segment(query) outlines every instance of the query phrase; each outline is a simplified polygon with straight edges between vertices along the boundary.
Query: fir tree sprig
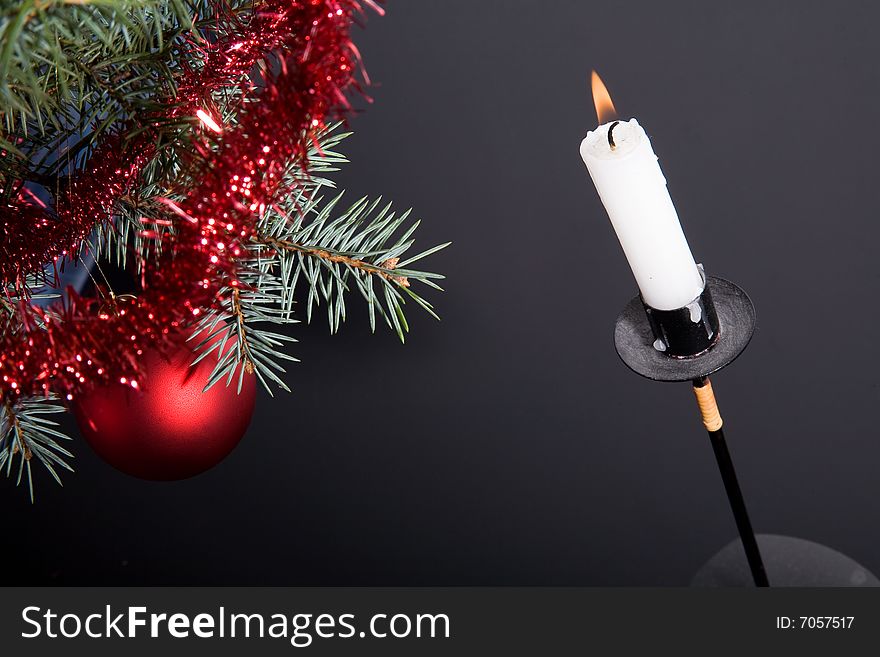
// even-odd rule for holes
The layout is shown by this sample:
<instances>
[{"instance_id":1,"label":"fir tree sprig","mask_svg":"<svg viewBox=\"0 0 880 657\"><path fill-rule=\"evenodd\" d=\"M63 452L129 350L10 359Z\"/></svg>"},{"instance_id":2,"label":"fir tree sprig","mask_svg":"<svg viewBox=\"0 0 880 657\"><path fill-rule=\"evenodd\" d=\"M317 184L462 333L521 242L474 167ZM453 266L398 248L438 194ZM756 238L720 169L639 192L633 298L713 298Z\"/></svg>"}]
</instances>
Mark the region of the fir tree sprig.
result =
<instances>
[{"instance_id":1,"label":"fir tree sprig","mask_svg":"<svg viewBox=\"0 0 880 657\"><path fill-rule=\"evenodd\" d=\"M175 46L181 35L192 29L192 6L182 0L77 0L26 0L22 2L4 2L0 10L0 98L4 132L2 138L4 172L21 158L28 160L29 180L46 181L54 173L81 162L94 140L121 122L156 113L158 98L173 98Z\"/></svg>"},{"instance_id":2,"label":"fir tree sprig","mask_svg":"<svg viewBox=\"0 0 880 657\"><path fill-rule=\"evenodd\" d=\"M409 297L435 317L432 306L412 289L412 282L419 282L439 290L433 280L443 279L441 275L407 268L411 264L449 245L441 244L401 262L401 258L414 243L413 235L420 222L415 221L405 228L411 210L396 215L390 202L383 205L380 197L372 201L362 198L334 217L334 210L343 197L339 194L324 204L322 196L305 203L301 211L292 216L270 215L266 222L266 230L261 239L262 244L274 250L278 260L286 294L282 302L284 308L291 309L300 283L307 285L306 318L311 321L313 310L323 302L327 304L327 315L331 333L336 333L345 317L345 294L354 287L367 302L371 327L374 331L378 313L404 342L408 327L402 307Z\"/></svg>"},{"instance_id":3,"label":"fir tree sprig","mask_svg":"<svg viewBox=\"0 0 880 657\"><path fill-rule=\"evenodd\" d=\"M56 403L56 397L45 398L30 398L19 400L14 403L7 399L0 406L0 470L5 470L7 477L15 477L17 486L26 481L29 489L30 499L34 501L34 489L32 467L34 461L42 464L59 485L63 485L57 469L74 471L67 461L74 455L57 441L70 441L70 437L57 430L58 424L44 416L65 412L65 406Z\"/></svg>"},{"instance_id":4,"label":"fir tree sprig","mask_svg":"<svg viewBox=\"0 0 880 657\"><path fill-rule=\"evenodd\" d=\"M337 133L339 123L322 132L307 160L307 167L295 162L289 167L286 183L297 192L267 211L250 246L251 257L237 287L230 291L223 309L200 320L195 330L201 360L211 354L220 355L206 389L221 381L241 387L245 372L254 372L271 395L270 382L289 391L281 376L285 371L281 361L297 361L284 348L296 340L273 329L284 324L297 323L297 302L304 298L306 321L311 322L315 308L325 303L330 331L336 334L346 317L346 295L354 289L367 304L371 331L376 329L378 314L403 342L409 327L404 310L406 300L412 300L437 319L433 306L412 288L416 282L441 291L435 282L444 276L414 269L409 266L449 245L444 243L401 261L414 243L419 221L408 222L411 211L395 214L390 203L363 198L339 213L341 193L326 201L321 192L336 186L322 175L336 170L346 159L334 148L351 133Z\"/></svg>"}]
</instances>

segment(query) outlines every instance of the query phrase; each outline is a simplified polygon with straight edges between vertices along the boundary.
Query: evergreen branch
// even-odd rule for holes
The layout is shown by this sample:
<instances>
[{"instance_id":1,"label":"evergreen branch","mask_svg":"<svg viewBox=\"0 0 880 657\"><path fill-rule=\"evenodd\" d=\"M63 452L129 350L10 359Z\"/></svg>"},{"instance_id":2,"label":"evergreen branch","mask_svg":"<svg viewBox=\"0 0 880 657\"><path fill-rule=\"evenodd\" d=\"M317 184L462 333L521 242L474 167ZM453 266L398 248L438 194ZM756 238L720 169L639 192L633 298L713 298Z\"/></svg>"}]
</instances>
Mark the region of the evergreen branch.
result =
<instances>
[{"instance_id":1,"label":"evergreen branch","mask_svg":"<svg viewBox=\"0 0 880 657\"><path fill-rule=\"evenodd\" d=\"M156 98L169 95L176 66L174 58L178 38L192 27L189 9L182 0L120 0L97 2L73 2L61 0L31 0L0 9L0 33L3 39L0 54L0 103L7 141L17 143L19 157L6 157L0 166L8 174L23 158L55 172L77 157L79 151L121 120L134 120L156 106ZM77 149L70 153L62 147L70 141L77 142ZM36 168L29 180L46 173Z\"/></svg>"},{"instance_id":2,"label":"evergreen branch","mask_svg":"<svg viewBox=\"0 0 880 657\"><path fill-rule=\"evenodd\" d=\"M396 275L394 270L400 258L389 258L377 265L372 264L364 260L337 252L332 252L325 249L301 245L288 240L281 240L271 237L264 238L258 238L258 242L282 251L295 252L325 260L332 263L342 264L349 268L356 269L366 273L378 275L388 280L392 280L402 287L411 287L407 276Z\"/></svg>"},{"instance_id":3,"label":"evergreen branch","mask_svg":"<svg viewBox=\"0 0 880 657\"><path fill-rule=\"evenodd\" d=\"M64 412L65 408L61 404L52 403L56 398L30 398L13 402L7 398L0 406L0 469L5 468L8 477L16 475L16 485L20 485L26 473L31 502L34 500L34 488L31 463L35 460L43 465L59 485L62 484L57 468L74 471L64 458L73 458L73 454L59 444L56 440L71 440L68 436L55 429L57 423L43 417L47 415ZM19 463L14 467L16 459Z\"/></svg>"},{"instance_id":4,"label":"evergreen branch","mask_svg":"<svg viewBox=\"0 0 880 657\"><path fill-rule=\"evenodd\" d=\"M240 339L242 355L242 360L246 373L254 373L254 362L248 342L248 338L245 323L245 318L241 303L241 296L240 289L237 288L232 291L232 314L236 323L236 329L241 337Z\"/></svg>"},{"instance_id":5,"label":"evergreen branch","mask_svg":"<svg viewBox=\"0 0 880 657\"><path fill-rule=\"evenodd\" d=\"M335 334L345 317L345 295L353 285L367 302L371 328L375 330L377 312L403 341L408 328L403 308L407 299L411 299L436 318L432 305L410 288L414 281L439 289L433 280L442 279L442 275L406 268L400 259L414 242L413 235L418 226L418 221L403 229L411 211L396 216L389 203L380 208L380 199L370 202L364 197L334 219L332 214L342 194L323 205L320 197L305 198L302 193L287 201L288 209L276 208L267 214L254 241L272 252L277 259L284 288L282 308L291 312L299 281L305 281L307 286L306 317L311 322L313 309L323 300L327 305L330 330ZM447 246L442 244L403 262L408 265Z\"/></svg>"},{"instance_id":6,"label":"evergreen branch","mask_svg":"<svg viewBox=\"0 0 880 657\"><path fill-rule=\"evenodd\" d=\"M217 361L206 385L206 390L223 380L230 386L235 379L240 392L245 373L254 373L267 391L272 394L271 382L288 391L289 387L280 377L285 371L278 361L298 361L282 349L286 344L296 342L294 338L266 329L266 325L284 325L297 323L291 314L279 309L279 300L283 294L283 287L272 273L273 263L257 255L250 261L251 267L242 272L238 286L226 290L225 299L222 309L209 314L198 323L193 337L202 337L195 350L201 354L195 359L194 364L213 354Z\"/></svg>"},{"instance_id":7,"label":"evergreen branch","mask_svg":"<svg viewBox=\"0 0 880 657\"><path fill-rule=\"evenodd\" d=\"M281 215L269 213L257 236L252 239L252 255L236 286L228 289L223 309L203 317L193 333L200 338L196 363L213 354L217 361L205 389L223 380L230 386L236 377L240 391L245 372L253 372L271 395L270 381L287 390L287 386L279 375L285 373L278 360L297 360L282 350L283 344L296 341L288 336L266 330L264 324L285 325L298 321L293 317L294 296L299 280L308 281L307 317L311 321L312 311L322 298L327 304L331 332L336 332L345 318L345 295L353 284L367 302L372 331L379 313L403 342L409 327L403 308L407 300L412 300L437 319L432 305L411 289L413 282L421 282L436 289L440 289L433 281L443 276L401 266L401 256L411 247L418 222L414 222L398 238L394 237L409 216L409 211L397 217L389 204L377 212L380 200L372 202L362 199L334 220L329 218L341 194L318 211L319 199L305 203L298 194L294 215L284 222ZM442 243L402 262L409 265L448 246Z\"/></svg>"}]
</instances>

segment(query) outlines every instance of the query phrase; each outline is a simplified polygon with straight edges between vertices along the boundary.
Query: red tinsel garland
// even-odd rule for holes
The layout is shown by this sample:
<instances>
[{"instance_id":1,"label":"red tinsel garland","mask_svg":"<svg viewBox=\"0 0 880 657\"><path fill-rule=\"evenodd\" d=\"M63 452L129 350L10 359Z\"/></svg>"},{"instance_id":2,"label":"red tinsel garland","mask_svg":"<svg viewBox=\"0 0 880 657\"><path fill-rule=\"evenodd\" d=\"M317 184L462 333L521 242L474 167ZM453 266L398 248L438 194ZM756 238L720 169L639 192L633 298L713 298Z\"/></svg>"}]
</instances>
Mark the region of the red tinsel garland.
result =
<instances>
[{"instance_id":1,"label":"red tinsel garland","mask_svg":"<svg viewBox=\"0 0 880 657\"><path fill-rule=\"evenodd\" d=\"M14 202L0 209L3 236L0 242L0 282L21 290L25 284L25 276L41 272L47 263L54 262L75 251L96 225L111 220L116 200L126 194L136 181L141 169L153 156L153 144L142 134L126 149L119 135L110 135L95 151L90 159L88 170L75 175L67 181L67 189L60 193L55 208L48 208L35 196L26 199L27 190L21 186Z\"/></svg>"},{"instance_id":2,"label":"red tinsel garland","mask_svg":"<svg viewBox=\"0 0 880 657\"><path fill-rule=\"evenodd\" d=\"M264 0L249 21L210 44L191 42L191 47L199 49L205 66L186 73L178 85L180 104L175 111L199 116L208 129L194 144L194 150L210 157L194 160L196 186L181 195L183 200L162 199L169 213L144 221L175 222L176 230L170 249L163 245L162 255L145 270L143 289L136 300L90 301L74 296L66 307L45 312L22 303L16 311L24 330L0 336L0 399L54 392L68 399L98 382L120 381L138 388L139 356L147 344L158 341L202 312L223 302L223 289L236 288L239 259L263 209L290 192L282 183L282 173L293 159L304 157L314 133L335 108L346 105L344 91L354 83L355 50L349 39L352 14L360 9L359 0ZM90 157L89 170L78 175L54 216L25 201L0 214L4 227L1 276L4 286L17 285L23 274L66 252L90 232L96 221L108 221L114 204L152 154L150 144L120 149L113 138ZM225 129L206 103L210 91L235 81L274 50L280 59L279 73L267 77L256 102L247 104L237 126ZM243 91L257 97L253 87Z\"/></svg>"}]
</instances>

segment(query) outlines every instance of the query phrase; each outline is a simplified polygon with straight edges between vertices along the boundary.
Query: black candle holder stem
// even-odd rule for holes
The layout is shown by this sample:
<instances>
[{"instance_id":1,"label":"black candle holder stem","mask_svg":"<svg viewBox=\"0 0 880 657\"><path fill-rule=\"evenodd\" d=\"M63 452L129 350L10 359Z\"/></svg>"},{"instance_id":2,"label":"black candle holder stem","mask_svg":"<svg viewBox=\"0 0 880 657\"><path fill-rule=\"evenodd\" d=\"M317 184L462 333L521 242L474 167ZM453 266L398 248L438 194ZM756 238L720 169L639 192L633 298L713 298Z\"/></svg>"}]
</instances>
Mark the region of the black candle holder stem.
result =
<instances>
[{"instance_id":1,"label":"black candle holder stem","mask_svg":"<svg viewBox=\"0 0 880 657\"><path fill-rule=\"evenodd\" d=\"M723 430L723 422L709 377L701 377L693 381L693 387L703 423L708 433L710 440L743 546L751 573L756 587L769 587L769 582L760 551L734 467L726 442Z\"/></svg>"}]
</instances>

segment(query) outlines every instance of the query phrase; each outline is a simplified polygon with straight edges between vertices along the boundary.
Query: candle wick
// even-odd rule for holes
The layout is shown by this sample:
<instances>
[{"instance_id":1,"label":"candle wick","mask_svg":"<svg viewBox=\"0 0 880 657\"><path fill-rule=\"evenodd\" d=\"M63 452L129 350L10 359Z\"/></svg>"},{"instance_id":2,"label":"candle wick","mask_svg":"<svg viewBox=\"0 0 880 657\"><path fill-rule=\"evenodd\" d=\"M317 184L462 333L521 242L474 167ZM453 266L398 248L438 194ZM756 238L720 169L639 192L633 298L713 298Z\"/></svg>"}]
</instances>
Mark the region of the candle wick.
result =
<instances>
[{"instance_id":1,"label":"candle wick","mask_svg":"<svg viewBox=\"0 0 880 657\"><path fill-rule=\"evenodd\" d=\"M613 133L614 129L621 121L614 121L609 127L607 134L607 137L610 148L613 152L616 148L616 144L613 138Z\"/></svg>"}]
</instances>

